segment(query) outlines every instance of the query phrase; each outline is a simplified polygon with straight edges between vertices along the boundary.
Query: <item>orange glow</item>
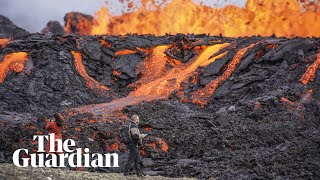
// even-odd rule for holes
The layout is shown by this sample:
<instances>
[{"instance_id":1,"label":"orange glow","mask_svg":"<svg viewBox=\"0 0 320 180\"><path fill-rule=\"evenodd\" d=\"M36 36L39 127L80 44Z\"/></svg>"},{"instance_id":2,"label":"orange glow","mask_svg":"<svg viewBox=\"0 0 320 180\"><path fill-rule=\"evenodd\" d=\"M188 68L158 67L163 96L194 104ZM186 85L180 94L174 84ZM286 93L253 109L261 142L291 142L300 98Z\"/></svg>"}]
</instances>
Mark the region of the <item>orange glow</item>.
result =
<instances>
[{"instance_id":1,"label":"orange glow","mask_svg":"<svg viewBox=\"0 0 320 180\"><path fill-rule=\"evenodd\" d=\"M103 40L99 40L99 41L101 44L102 45L108 48L110 48L112 45L107 42Z\"/></svg>"},{"instance_id":2,"label":"orange glow","mask_svg":"<svg viewBox=\"0 0 320 180\"><path fill-rule=\"evenodd\" d=\"M85 16L77 15L77 13L68 13L67 15L66 13L65 24L65 28L64 28L67 33L70 33L76 31L77 34L84 35L89 35L91 32L93 23L91 19L90 21L90 18L86 18ZM74 30L74 27L76 27L76 30Z\"/></svg>"},{"instance_id":3,"label":"orange glow","mask_svg":"<svg viewBox=\"0 0 320 180\"><path fill-rule=\"evenodd\" d=\"M279 99L281 100L280 101L284 107L288 109L292 114L302 120L304 120L304 105L310 103L313 99L312 95L313 91L313 89L309 89L309 90L303 93L301 93L300 98L300 99L294 102L289 100L288 99L283 97Z\"/></svg>"},{"instance_id":4,"label":"orange glow","mask_svg":"<svg viewBox=\"0 0 320 180\"><path fill-rule=\"evenodd\" d=\"M256 44L251 44L251 45L238 51L237 53L229 64L227 68L224 72L223 74L207 84L204 89L201 89L193 93L193 98L192 102L195 103L202 105L202 106L206 104L208 100L208 98L212 96L217 87L223 82L230 77L230 76L240 62L240 61L249 48L251 48Z\"/></svg>"},{"instance_id":5,"label":"orange glow","mask_svg":"<svg viewBox=\"0 0 320 180\"><path fill-rule=\"evenodd\" d=\"M134 54L137 52L133 50L129 50L125 49L127 50L122 50L115 52L115 56L122 55L130 54Z\"/></svg>"},{"instance_id":6,"label":"orange glow","mask_svg":"<svg viewBox=\"0 0 320 180\"><path fill-rule=\"evenodd\" d=\"M167 60L165 53L164 55L165 50L169 48L169 46L167 45L161 45L163 46L158 46L153 49L151 53L151 58L150 56L145 59L144 62L144 68L142 72L143 76L140 78L140 82L145 83L152 81L154 79L159 77L165 72L166 68L165 68Z\"/></svg>"},{"instance_id":7,"label":"orange glow","mask_svg":"<svg viewBox=\"0 0 320 180\"><path fill-rule=\"evenodd\" d=\"M157 138L158 142L161 146L162 151L167 152L169 148L166 142L160 138Z\"/></svg>"},{"instance_id":8,"label":"orange glow","mask_svg":"<svg viewBox=\"0 0 320 180\"><path fill-rule=\"evenodd\" d=\"M228 46L230 44L226 43L225 44L221 44L210 46L194 60L184 64L177 65L166 73L164 73L165 67L167 60L164 53L165 49L167 49L167 46L160 46L154 49L152 57L150 61L146 60L146 65L147 69L145 73L142 77L136 84L142 84L135 91L131 92L129 96L139 97L139 96L147 98L144 100L150 100L167 98L174 90L180 88L180 83L185 80L189 78L195 70L199 67L204 66L204 67L213 62L217 59L223 57L227 52L221 54L217 56L210 59L209 58L220 50Z\"/></svg>"},{"instance_id":9,"label":"orange glow","mask_svg":"<svg viewBox=\"0 0 320 180\"><path fill-rule=\"evenodd\" d=\"M108 20L109 18L110 20L110 17L108 9L104 7L101 7L101 8L96 14L95 20L96 24L94 25L92 29L91 34L108 34L106 33L108 32L104 31L110 23Z\"/></svg>"},{"instance_id":10,"label":"orange glow","mask_svg":"<svg viewBox=\"0 0 320 180\"><path fill-rule=\"evenodd\" d=\"M317 58L315 62L307 68L306 72L304 73L300 80L300 82L306 85L309 81L311 81L315 78L315 74L318 68L319 68L320 62L320 53L318 53L317 56Z\"/></svg>"},{"instance_id":11,"label":"orange glow","mask_svg":"<svg viewBox=\"0 0 320 180\"><path fill-rule=\"evenodd\" d=\"M74 58L74 64L76 69L80 75L82 77L83 77L86 83L87 87L89 87L89 88L97 91L100 92L109 90L109 88L108 88L88 75L88 74L84 65L82 61L82 57L80 53L79 52L71 51L72 54Z\"/></svg>"},{"instance_id":12,"label":"orange glow","mask_svg":"<svg viewBox=\"0 0 320 180\"><path fill-rule=\"evenodd\" d=\"M121 74L121 72L114 70L113 69L112 74L115 76L120 76Z\"/></svg>"},{"instance_id":13,"label":"orange glow","mask_svg":"<svg viewBox=\"0 0 320 180\"><path fill-rule=\"evenodd\" d=\"M282 104L284 105L288 104L292 106L294 105L294 102L291 101L283 97L281 99L280 97L280 102L284 103Z\"/></svg>"},{"instance_id":14,"label":"orange glow","mask_svg":"<svg viewBox=\"0 0 320 180\"><path fill-rule=\"evenodd\" d=\"M0 83L3 83L9 71L13 71L18 73L23 71L25 64L25 63L28 59L28 54L25 52L15 52L17 53L12 53L5 56L2 62L0 62Z\"/></svg>"},{"instance_id":15,"label":"orange glow","mask_svg":"<svg viewBox=\"0 0 320 180\"><path fill-rule=\"evenodd\" d=\"M112 16L104 6L96 13L91 33L92 35L99 34L125 34L130 33L147 34L164 35L167 33L193 33L197 34L202 33L209 33L213 35L217 35L221 34L225 36L233 37L258 35L267 36L273 35L290 37L299 36L303 37L320 36L320 23L315 23L320 21L319 4L311 3L308 6L306 2L303 7L297 0L248 0L244 8L231 5L221 8L216 8L200 5L190 0L174 0L164 7L160 7L149 1L143 0L141 8L134 12L130 13L125 13L120 16ZM79 23L80 29L87 23Z\"/></svg>"},{"instance_id":16,"label":"orange glow","mask_svg":"<svg viewBox=\"0 0 320 180\"><path fill-rule=\"evenodd\" d=\"M154 149L156 149L156 143L154 142L150 142L152 143L148 144L148 146Z\"/></svg>"},{"instance_id":17,"label":"orange glow","mask_svg":"<svg viewBox=\"0 0 320 180\"><path fill-rule=\"evenodd\" d=\"M146 127L145 130L149 132L153 130L152 129L151 127Z\"/></svg>"},{"instance_id":18,"label":"orange glow","mask_svg":"<svg viewBox=\"0 0 320 180\"><path fill-rule=\"evenodd\" d=\"M129 85L137 88L130 93L127 97L115 100L109 103L97 104L93 105L89 105L74 109L74 110L84 112L90 112L97 115L100 114L105 114L112 111L119 110L128 105L133 105L139 103L143 101L149 101L168 98L173 91L180 88L181 83L189 78L194 75L195 71L198 67L205 66L213 62L217 59L224 57L228 52L225 52L216 56L211 58L212 55L227 47L230 44L227 43L223 44L219 44L207 47L203 51L197 58L189 60L189 62L175 65L172 69L167 70L166 63L167 65L168 59L164 52L170 46L159 46L153 49L151 56L144 60L144 68L142 71L142 77L136 83Z\"/></svg>"},{"instance_id":19,"label":"orange glow","mask_svg":"<svg viewBox=\"0 0 320 180\"><path fill-rule=\"evenodd\" d=\"M114 143L110 145L110 148L113 150L118 150L119 146L119 144L118 143Z\"/></svg>"},{"instance_id":20,"label":"orange glow","mask_svg":"<svg viewBox=\"0 0 320 180\"><path fill-rule=\"evenodd\" d=\"M4 48L9 40L10 39L4 39L0 38L0 45L3 49Z\"/></svg>"}]
</instances>

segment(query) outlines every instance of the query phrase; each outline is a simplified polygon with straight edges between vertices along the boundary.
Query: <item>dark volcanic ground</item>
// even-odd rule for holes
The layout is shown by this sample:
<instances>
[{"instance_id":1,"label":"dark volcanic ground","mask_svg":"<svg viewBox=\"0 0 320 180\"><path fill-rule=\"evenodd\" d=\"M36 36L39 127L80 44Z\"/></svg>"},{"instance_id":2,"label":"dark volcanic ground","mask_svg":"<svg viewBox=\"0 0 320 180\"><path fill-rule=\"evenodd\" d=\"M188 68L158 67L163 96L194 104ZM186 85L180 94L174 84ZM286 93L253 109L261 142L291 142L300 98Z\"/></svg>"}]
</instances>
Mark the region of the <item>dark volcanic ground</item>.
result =
<instances>
[{"instance_id":1,"label":"dark volcanic ground","mask_svg":"<svg viewBox=\"0 0 320 180\"><path fill-rule=\"evenodd\" d=\"M4 82L0 84L0 157L0 162L12 162L12 154L16 149L25 148L32 150L37 147L31 142L33 134L45 134L43 123L36 120L35 116L42 112L48 113L61 112L65 116L63 138L72 138L77 141L77 146L90 148L91 152L105 153L114 151L120 152L121 164L126 157L123 145L119 144L118 127L134 113L141 115L141 127L143 132L149 134L142 151L146 174L175 177L188 176L202 178L214 177L220 179L319 179L320 157L320 70L316 71L314 79L305 84L299 81L309 66L316 63L320 42L318 38L292 38L259 37L237 38L212 37L205 35L181 35L157 37L151 35L103 36L47 35L31 34L10 42L4 48L0 48L0 63L4 56L12 52L23 51L28 53L29 57L23 72L19 73L9 72ZM110 102L119 98L125 97L135 88L127 86L138 81L143 74L143 63L150 55L148 50L159 45L171 45L168 56L182 63L186 63L198 55L194 47L202 45L212 45L222 42L230 43L227 55L204 67L196 69L197 78L191 82L189 78L179 90L185 93L183 100L174 90L168 99L145 102L125 107L117 111L99 115L83 114L68 109L85 105ZM258 44L247 51L229 78L220 84L206 106L202 107L196 104L182 102L192 101L192 93L202 88L217 77L221 76L237 52L253 43ZM108 87L109 92L89 87L75 67L71 50L80 52L88 75L98 84ZM111 172L119 172L121 169L87 169L92 171ZM125 49L134 50L133 54L118 55L115 53ZM163 149L165 141L169 147L167 151ZM164 73L172 68L169 62ZM101 40L105 41L108 45L101 45Z\"/></svg>"}]
</instances>

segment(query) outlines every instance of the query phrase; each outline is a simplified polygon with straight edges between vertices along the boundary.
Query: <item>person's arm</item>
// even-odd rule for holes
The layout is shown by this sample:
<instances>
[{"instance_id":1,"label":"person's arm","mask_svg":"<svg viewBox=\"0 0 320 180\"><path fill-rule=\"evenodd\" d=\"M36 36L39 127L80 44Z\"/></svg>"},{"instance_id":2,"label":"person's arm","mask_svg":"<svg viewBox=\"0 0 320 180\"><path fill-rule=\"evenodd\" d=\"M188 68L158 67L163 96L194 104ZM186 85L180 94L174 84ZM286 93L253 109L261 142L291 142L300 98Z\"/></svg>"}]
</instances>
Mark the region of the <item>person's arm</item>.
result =
<instances>
[{"instance_id":1,"label":"person's arm","mask_svg":"<svg viewBox=\"0 0 320 180\"><path fill-rule=\"evenodd\" d=\"M138 128L134 127L132 129L131 127L131 132L133 140L134 139L142 139L148 135L146 134L140 134L140 132Z\"/></svg>"},{"instance_id":2,"label":"person's arm","mask_svg":"<svg viewBox=\"0 0 320 180\"><path fill-rule=\"evenodd\" d=\"M134 127L132 127L131 130L131 134L132 140L139 140L141 136L141 135L138 128Z\"/></svg>"}]
</instances>

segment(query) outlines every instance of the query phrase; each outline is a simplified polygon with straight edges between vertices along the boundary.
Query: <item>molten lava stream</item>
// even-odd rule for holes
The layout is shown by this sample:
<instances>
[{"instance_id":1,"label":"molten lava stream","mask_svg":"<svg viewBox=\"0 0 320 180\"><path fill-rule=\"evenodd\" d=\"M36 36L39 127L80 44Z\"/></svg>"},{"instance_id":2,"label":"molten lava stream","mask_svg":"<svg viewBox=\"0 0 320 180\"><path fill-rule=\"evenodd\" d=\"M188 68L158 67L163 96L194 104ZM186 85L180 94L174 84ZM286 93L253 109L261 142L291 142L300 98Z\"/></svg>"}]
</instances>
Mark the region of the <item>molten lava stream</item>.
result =
<instances>
[{"instance_id":1,"label":"molten lava stream","mask_svg":"<svg viewBox=\"0 0 320 180\"><path fill-rule=\"evenodd\" d=\"M143 76L141 77L139 81L129 86L135 86L140 83L147 83L154 80L154 79L158 78L164 74L166 70L166 66L167 62L166 54L164 53L169 47L169 45L162 45L154 48L151 53L151 57L147 57L144 61L144 68L142 71Z\"/></svg>"},{"instance_id":2,"label":"molten lava stream","mask_svg":"<svg viewBox=\"0 0 320 180\"><path fill-rule=\"evenodd\" d=\"M220 44L208 47L205 51L200 54L196 59L185 64L181 64L173 68L166 73L162 73L166 64L167 58L164 53L167 47L168 46L160 46L154 49L153 54L150 60L146 60L146 67L147 69L144 74L141 78L136 84L141 84L136 90L130 93L127 97L115 100L109 103L100 104L87 106L77 109L78 110L87 112L89 111L96 115L102 114L116 110L118 110L128 105L131 105L139 103L143 101L150 101L158 99L163 99L168 98L171 93L176 89L180 88L180 83L189 78L196 69L201 66L206 66L211 63L215 61L216 59L221 58L227 54L227 52L218 55L210 59L210 55L211 56L230 44L226 43L224 44ZM152 73L152 70L155 70L155 73Z\"/></svg>"},{"instance_id":3,"label":"molten lava stream","mask_svg":"<svg viewBox=\"0 0 320 180\"><path fill-rule=\"evenodd\" d=\"M76 69L80 75L82 77L83 77L86 83L87 87L96 91L100 93L106 91L110 89L108 88L97 81L88 75L88 74L84 65L82 61L82 57L80 53L79 52L71 51L72 54L74 58L74 64Z\"/></svg>"},{"instance_id":4,"label":"molten lava stream","mask_svg":"<svg viewBox=\"0 0 320 180\"><path fill-rule=\"evenodd\" d=\"M231 76L232 72L234 71L236 67L240 62L240 61L249 48L251 48L256 45L255 44L251 44L251 45L238 51L237 53L229 64L227 68L224 72L223 74L207 84L204 89L202 89L195 91L192 95L192 102L203 106L206 104L210 96L211 97L214 93L214 92L219 85Z\"/></svg>"},{"instance_id":5,"label":"molten lava stream","mask_svg":"<svg viewBox=\"0 0 320 180\"><path fill-rule=\"evenodd\" d=\"M5 56L2 62L0 62L0 83L3 83L9 71L20 72L22 72L25 66L25 63L28 59L28 54L25 52L14 52L16 53L12 53Z\"/></svg>"},{"instance_id":6,"label":"molten lava stream","mask_svg":"<svg viewBox=\"0 0 320 180\"><path fill-rule=\"evenodd\" d=\"M318 68L319 68L320 62L320 53L318 53L317 56L317 58L315 62L307 68L306 72L304 73L300 80L300 82L304 84L305 85L310 81L311 81L315 78L315 74Z\"/></svg>"},{"instance_id":7,"label":"molten lava stream","mask_svg":"<svg viewBox=\"0 0 320 180\"><path fill-rule=\"evenodd\" d=\"M131 50L125 49L127 50L122 50L115 52L115 56L122 55L130 54L134 54L137 52L133 50Z\"/></svg>"},{"instance_id":8,"label":"molten lava stream","mask_svg":"<svg viewBox=\"0 0 320 180\"><path fill-rule=\"evenodd\" d=\"M6 45L9 40L8 39L4 39L0 38L0 46L3 48L5 48Z\"/></svg>"},{"instance_id":9,"label":"molten lava stream","mask_svg":"<svg viewBox=\"0 0 320 180\"><path fill-rule=\"evenodd\" d=\"M219 58L223 57L227 52L225 52L213 58L209 59L210 56L216 53L230 44L226 43L225 44L221 44L208 47L204 52L200 54L200 56L193 61L186 64L182 64L172 69L162 77L155 79L149 83L144 83L134 91L130 93L129 97L130 96L138 97L141 96L145 97L147 101L148 100L161 99L168 98L171 93L176 89L180 88L180 83L189 77L198 67L202 66L206 66L214 61ZM161 57L161 55L158 56Z\"/></svg>"},{"instance_id":10,"label":"molten lava stream","mask_svg":"<svg viewBox=\"0 0 320 180\"><path fill-rule=\"evenodd\" d=\"M113 46L104 40L99 40L100 44L108 48L111 48L109 47Z\"/></svg>"}]
</instances>

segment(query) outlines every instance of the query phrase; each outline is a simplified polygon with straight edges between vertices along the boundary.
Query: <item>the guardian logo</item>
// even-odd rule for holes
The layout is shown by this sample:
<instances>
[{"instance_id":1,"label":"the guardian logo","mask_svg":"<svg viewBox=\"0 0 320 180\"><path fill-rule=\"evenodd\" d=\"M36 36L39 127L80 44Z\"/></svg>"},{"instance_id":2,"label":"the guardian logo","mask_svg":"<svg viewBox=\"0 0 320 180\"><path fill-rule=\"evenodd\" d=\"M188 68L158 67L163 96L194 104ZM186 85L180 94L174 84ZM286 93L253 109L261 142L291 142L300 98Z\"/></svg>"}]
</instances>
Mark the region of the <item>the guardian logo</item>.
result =
<instances>
[{"instance_id":1,"label":"the guardian logo","mask_svg":"<svg viewBox=\"0 0 320 180\"><path fill-rule=\"evenodd\" d=\"M81 148L77 148L72 150L72 147L75 147L75 141L71 139L66 139L63 143L61 139L55 139L55 135L53 133L48 135L35 135L32 140L38 140L38 148L37 153L31 154L28 153L28 149L19 149L14 152L13 157L13 162L16 166L21 167L27 167L31 165L33 167L66 167L66 163L71 167L119 167L118 162L118 153L107 154L89 153L90 152L89 148L84 148L84 150ZM45 139L49 141L50 145L50 149L49 154L45 153L44 146ZM20 158L20 153L24 152L31 157L25 158ZM57 144L55 147L55 142ZM112 166L110 165L112 161Z\"/></svg>"}]
</instances>

